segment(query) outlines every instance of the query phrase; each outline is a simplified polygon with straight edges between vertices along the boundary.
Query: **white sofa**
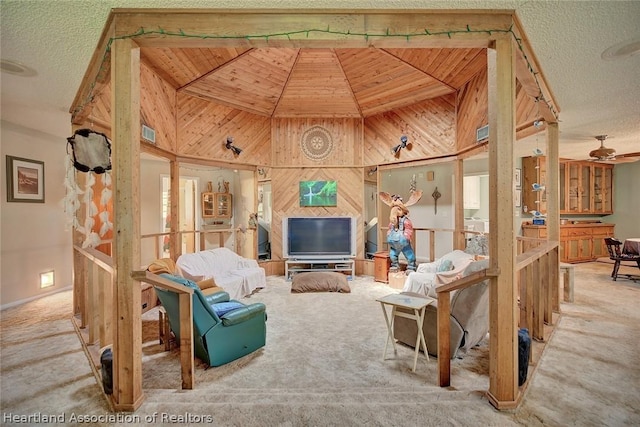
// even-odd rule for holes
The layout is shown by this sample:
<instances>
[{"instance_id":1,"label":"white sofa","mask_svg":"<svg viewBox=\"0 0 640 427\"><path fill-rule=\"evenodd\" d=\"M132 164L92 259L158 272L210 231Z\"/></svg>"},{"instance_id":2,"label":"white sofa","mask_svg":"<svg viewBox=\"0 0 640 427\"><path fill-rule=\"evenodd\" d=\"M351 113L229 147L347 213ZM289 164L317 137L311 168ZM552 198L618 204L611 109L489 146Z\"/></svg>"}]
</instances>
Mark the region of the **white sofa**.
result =
<instances>
[{"instance_id":1,"label":"white sofa","mask_svg":"<svg viewBox=\"0 0 640 427\"><path fill-rule=\"evenodd\" d=\"M249 295L259 288L264 288L266 284L266 277L264 269L258 265L256 260L244 258L227 248L218 248L209 250L181 255L176 263L182 276L194 281L199 281L212 278L216 285L224 289L229 295L231 299L238 299Z\"/></svg>"},{"instance_id":2,"label":"white sofa","mask_svg":"<svg viewBox=\"0 0 640 427\"><path fill-rule=\"evenodd\" d=\"M455 250L448 253L432 262L419 264L415 272L411 272L407 277L403 288L403 292L411 292L438 298L435 290L437 286L449 283L462 275L465 270L474 260L474 255L465 252L460 250Z\"/></svg>"}]
</instances>

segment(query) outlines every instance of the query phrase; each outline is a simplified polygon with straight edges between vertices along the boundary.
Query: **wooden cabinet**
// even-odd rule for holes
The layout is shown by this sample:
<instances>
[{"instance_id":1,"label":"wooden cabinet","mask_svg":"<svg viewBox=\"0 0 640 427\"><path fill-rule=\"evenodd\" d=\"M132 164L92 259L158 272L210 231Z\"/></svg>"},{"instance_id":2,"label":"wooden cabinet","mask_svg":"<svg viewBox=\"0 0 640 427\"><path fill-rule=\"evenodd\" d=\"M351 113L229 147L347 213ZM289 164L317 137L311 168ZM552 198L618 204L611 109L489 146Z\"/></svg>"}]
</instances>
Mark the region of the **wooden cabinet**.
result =
<instances>
[{"instance_id":1,"label":"wooden cabinet","mask_svg":"<svg viewBox=\"0 0 640 427\"><path fill-rule=\"evenodd\" d=\"M614 235L614 224L596 223L586 223L582 224L569 224L560 226L560 247L559 251L560 261L570 263L593 261L601 257L608 257L606 246L604 244L605 237ZM547 239L547 233L546 226L536 225L522 224L523 236L543 239ZM525 252L531 246L524 248Z\"/></svg>"},{"instance_id":2,"label":"wooden cabinet","mask_svg":"<svg viewBox=\"0 0 640 427\"><path fill-rule=\"evenodd\" d=\"M390 267L391 263L388 251L379 251L374 254L374 280L379 282L388 283L388 274Z\"/></svg>"},{"instance_id":3,"label":"wooden cabinet","mask_svg":"<svg viewBox=\"0 0 640 427\"><path fill-rule=\"evenodd\" d=\"M226 218L228 219L232 217L232 195L229 193L222 193L204 192L202 195L202 218Z\"/></svg>"},{"instance_id":4,"label":"wooden cabinet","mask_svg":"<svg viewBox=\"0 0 640 427\"><path fill-rule=\"evenodd\" d=\"M576 215L591 214L597 214L604 215L613 213L613 165L584 161L562 160L559 166L559 208L560 214L572 214ZM527 157L522 160L523 168L523 209L527 205L527 211L537 210L543 213L547 211L546 198L546 162L544 157ZM536 192L533 188L534 182L542 185L542 190Z\"/></svg>"}]
</instances>

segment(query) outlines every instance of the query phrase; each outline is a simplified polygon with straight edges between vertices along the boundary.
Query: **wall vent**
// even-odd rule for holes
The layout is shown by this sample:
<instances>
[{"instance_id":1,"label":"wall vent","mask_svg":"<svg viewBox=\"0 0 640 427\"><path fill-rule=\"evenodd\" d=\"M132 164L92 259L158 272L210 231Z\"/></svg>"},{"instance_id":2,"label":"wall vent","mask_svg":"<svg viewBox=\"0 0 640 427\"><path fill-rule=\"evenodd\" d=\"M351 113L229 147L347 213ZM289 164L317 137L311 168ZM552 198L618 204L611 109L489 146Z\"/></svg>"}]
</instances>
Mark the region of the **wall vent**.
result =
<instances>
[{"instance_id":1,"label":"wall vent","mask_svg":"<svg viewBox=\"0 0 640 427\"><path fill-rule=\"evenodd\" d=\"M476 134L476 140L477 142L481 142L487 140L489 136L489 126L488 124L484 126L477 129Z\"/></svg>"},{"instance_id":2,"label":"wall vent","mask_svg":"<svg viewBox=\"0 0 640 427\"><path fill-rule=\"evenodd\" d=\"M142 138L154 144L155 144L155 130L143 124L142 127Z\"/></svg>"}]
</instances>

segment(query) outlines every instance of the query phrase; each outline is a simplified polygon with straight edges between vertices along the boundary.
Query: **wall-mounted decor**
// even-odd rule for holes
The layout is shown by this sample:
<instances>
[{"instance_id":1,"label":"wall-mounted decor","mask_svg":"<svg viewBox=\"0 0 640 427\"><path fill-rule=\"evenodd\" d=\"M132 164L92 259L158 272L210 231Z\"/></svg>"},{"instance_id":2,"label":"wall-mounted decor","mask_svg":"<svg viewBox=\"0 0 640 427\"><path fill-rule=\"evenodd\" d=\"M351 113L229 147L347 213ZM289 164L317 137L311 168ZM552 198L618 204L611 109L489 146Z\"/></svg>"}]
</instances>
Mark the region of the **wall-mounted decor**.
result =
<instances>
[{"instance_id":1,"label":"wall-mounted decor","mask_svg":"<svg viewBox=\"0 0 640 427\"><path fill-rule=\"evenodd\" d=\"M514 177L515 184L517 188L520 188L521 186L521 170L520 168L516 168L515 170Z\"/></svg>"},{"instance_id":2,"label":"wall-mounted decor","mask_svg":"<svg viewBox=\"0 0 640 427\"><path fill-rule=\"evenodd\" d=\"M515 205L516 207L520 207L521 205L521 189L516 189L515 196Z\"/></svg>"},{"instance_id":3,"label":"wall-mounted decor","mask_svg":"<svg viewBox=\"0 0 640 427\"><path fill-rule=\"evenodd\" d=\"M21 202L44 203L45 199L44 172L44 162L42 161L16 157L7 155L6 160L7 186L7 202Z\"/></svg>"},{"instance_id":4,"label":"wall-mounted decor","mask_svg":"<svg viewBox=\"0 0 640 427\"><path fill-rule=\"evenodd\" d=\"M299 198L301 207L320 206L337 206L337 181L300 181L299 186Z\"/></svg>"},{"instance_id":5,"label":"wall-mounted decor","mask_svg":"<svg viewBox=\"0 0 640 427\"><path fill-rule=\"evenodd\" d=\"M325 127L315 125L311 127L304 132L301 139L300 144L303 153L309 160L322 160L327 158L333 149L333 142L331 134Z\"/></svg>"}]
</instances>

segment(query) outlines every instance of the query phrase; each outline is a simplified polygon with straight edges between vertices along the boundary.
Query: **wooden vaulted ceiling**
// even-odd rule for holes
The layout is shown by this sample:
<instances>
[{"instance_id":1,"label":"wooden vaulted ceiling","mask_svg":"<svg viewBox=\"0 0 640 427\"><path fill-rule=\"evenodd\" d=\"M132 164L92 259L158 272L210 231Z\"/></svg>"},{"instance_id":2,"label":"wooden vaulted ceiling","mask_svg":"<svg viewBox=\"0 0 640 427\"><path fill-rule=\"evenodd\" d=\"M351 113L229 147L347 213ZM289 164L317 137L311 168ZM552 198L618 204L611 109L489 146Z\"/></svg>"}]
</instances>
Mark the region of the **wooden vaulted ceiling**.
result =
<instances>
[{"instance_id":1,"label":"wooden vaulted ceiling","mask_svg":"<svg viewBox=\"0 0 640 427\"><path fill-rule=\"evenodd\" d=\"M477 48L398 49L356 48L162 48L146 47L141 49L142 59L162 78L180 92L258 115L270 117L367 117L455 92L487 66L485 49Z\"/></svg>"}]
</instances>

